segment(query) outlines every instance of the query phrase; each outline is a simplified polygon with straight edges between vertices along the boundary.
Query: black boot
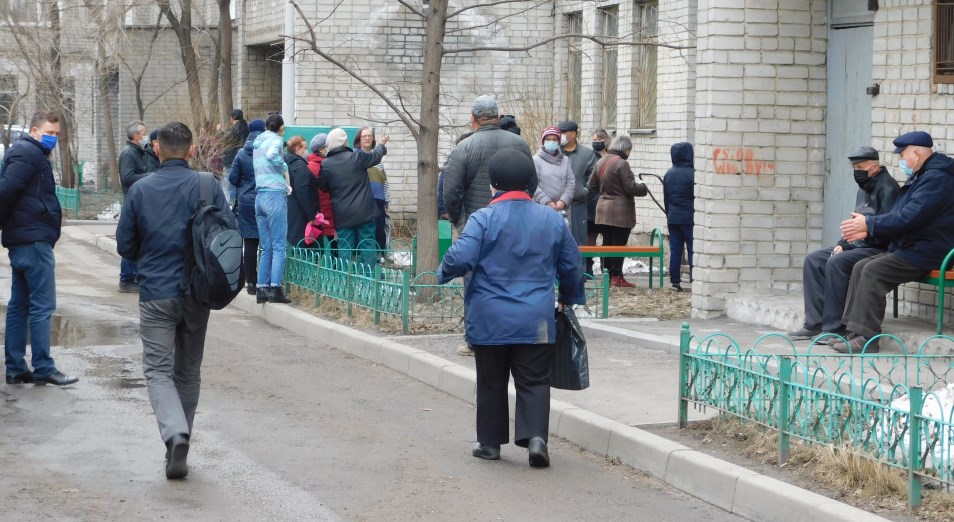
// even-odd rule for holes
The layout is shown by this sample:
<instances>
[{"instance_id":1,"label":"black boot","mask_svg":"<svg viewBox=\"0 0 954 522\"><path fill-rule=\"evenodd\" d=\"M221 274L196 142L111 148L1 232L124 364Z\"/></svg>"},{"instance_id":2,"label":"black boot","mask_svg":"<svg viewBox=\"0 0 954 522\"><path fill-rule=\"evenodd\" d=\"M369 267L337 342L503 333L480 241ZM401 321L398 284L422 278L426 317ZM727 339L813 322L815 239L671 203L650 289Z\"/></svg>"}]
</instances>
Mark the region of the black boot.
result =
<instances>
[{"instance_id":1,"label":"black boot","mask_svg":"<svg viewBox=\"0 0 954 522\"><path fill-rule=\"evenodd\" d=\"M250 295L256 295L256 283L251 283L251 282L247 284L247 293Z\"/></svg>"},{"instance_id":2,"label":"black boot","mask_svg":"<svg viewBox=\"0 0 954 522\"><path fill-rule=\"evenodd\" d=\"M256 287L256 302L259 304L264 304L270 300L270 293L268 290L269 287Z\"/></svg>"},{"instance_id":3,"label":"black boot","mask_svg":"<svg viewBox=\"0 0 954 522\"><path fill-rule=\"evenodd\" d=\"M269 298L270 302L287 304L293 302L285 294L282 286L275 286L270 288L270 293Z\"/></svg>"}]
</instances>

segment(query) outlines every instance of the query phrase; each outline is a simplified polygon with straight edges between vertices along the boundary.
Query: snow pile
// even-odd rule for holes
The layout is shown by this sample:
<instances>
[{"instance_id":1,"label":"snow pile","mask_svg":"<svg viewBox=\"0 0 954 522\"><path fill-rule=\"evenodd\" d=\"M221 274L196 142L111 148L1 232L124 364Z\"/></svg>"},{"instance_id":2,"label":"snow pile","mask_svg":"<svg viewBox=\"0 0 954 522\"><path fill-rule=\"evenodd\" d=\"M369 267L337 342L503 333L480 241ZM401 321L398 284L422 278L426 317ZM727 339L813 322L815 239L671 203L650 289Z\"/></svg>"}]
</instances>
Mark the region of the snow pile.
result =
<instances>
[{"instance_id":1,"label":"snow pile","mask_svg":"<svg viewBox=\"0 0 954 522\"><path fill-rule=\"evenodd\" d=\"M119 218L121 210L121 202L115 202L98 214L97 217L98 220L116 220Z\"/></svg>"},{"instance_id":2,"label":"snow pile","mask_svg":"<svg viewBox=\"0 0 954 522\"><path fill-rule=\"evenodd\" d=\"M637 275L649 273L649 264L642 259L636 258L623 258L623 275ZM593 267L593 273L594 277L599 277L602 275L601 262L601 258L594 258ZM665 267L659 266L661 263L654 263L653 270L653 276L657 275L661 269L665 273Z\"/></svg>"},{"instance_id":3,"label":"snow pile","mask_svg":"<svg viewBox=\"0 0 954 522\"><path fill-rule=\"evenodd\" d=\"M411 267L411 256L409 252L405 252L397 251L390 254L389 258L391 262L394 266L407 267Z\"/></svg>"}]
</instances>

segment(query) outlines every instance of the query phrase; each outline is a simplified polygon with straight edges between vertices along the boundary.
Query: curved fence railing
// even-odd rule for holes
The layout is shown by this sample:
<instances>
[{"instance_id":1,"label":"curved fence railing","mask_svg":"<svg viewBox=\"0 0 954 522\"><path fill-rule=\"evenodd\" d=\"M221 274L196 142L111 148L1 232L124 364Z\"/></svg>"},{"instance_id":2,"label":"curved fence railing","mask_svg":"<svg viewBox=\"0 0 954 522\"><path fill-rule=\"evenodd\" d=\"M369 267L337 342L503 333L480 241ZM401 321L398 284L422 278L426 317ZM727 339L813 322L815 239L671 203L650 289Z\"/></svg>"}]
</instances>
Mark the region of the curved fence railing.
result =
<instances>
[{"instance_id":1,"label":"curved fence railing","mask_svg":"<svg viewBox=\"0 0 954 522\"><path fill-rule=\"evenodd\" d=\"M425 272L413 276L415 264L413 250L382 250L367 246L362 254L363 243L359 243L358 248L351 249L342 244L317 248L308 248L288 245L284 278L288 290L294 287L314 295L314 305L319 307L323 298L333 299L345 304L349 318L356 306L374 313L374 324L380 324L382 315L400 318L403 332L408 333L411 324L461 323L463 316L464 285L458 281L442 285L437 283L437 273ZM609 282L608 275L596 280L588 279L586 284L587 300L591 303L600 303L596 308L598 317L606 317L608 312ZM372 264L360 262L370 254L379 262Z\"/></svg>"},{"instance_id":2,"label":"curved fence railing","mask_svg":"<svg viewBox=\"0 0 954 522\"><path fill-rule=\"evenodd\" d=\"M882 346L894 341L902 346L902 354L841 355L812 353L813 346L803 353L759 354L758 345L770 337L788 339L780 334L769 334L758 339L751 348L743 350L734 339L723 333L712 334L700 339L689 334L688 324L684 324L681 338L679 420L680 427L686 426L689 403L714 408L722 412L763 425L779 432L778 463L783 465L788 459L790 437L796 437L812 443L830 445L878 460L889 466L907 470L909 477L909 502L913 508L921 504L921 481L928 479L939 482L949 489L954 483L954 462L951 457L954 438L954 358L949 348L954 347L954 337L935 336L923 342L916 352L909 353L895 336L881 336ZM947 345L943 353L933 353L939 345Z\"/></svg>"}]
</instances>

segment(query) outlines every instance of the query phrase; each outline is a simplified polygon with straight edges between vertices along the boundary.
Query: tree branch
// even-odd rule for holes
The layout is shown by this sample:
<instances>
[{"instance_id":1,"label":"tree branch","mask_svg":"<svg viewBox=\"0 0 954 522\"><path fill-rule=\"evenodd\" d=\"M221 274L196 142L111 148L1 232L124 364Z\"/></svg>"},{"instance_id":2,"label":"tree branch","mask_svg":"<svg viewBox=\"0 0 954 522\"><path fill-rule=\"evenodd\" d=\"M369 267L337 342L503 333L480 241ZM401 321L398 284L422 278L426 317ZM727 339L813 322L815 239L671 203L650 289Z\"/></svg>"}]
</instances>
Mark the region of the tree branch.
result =
<instances>
[{"instance_id":1,"label":"tree branch","mask_svg":"<svg viewBox=\"0 0 954 522\"><path fill-rule=\"evenodd\" d=\"M405 7L409 10L414 14L422 19L426 19L426 15L415 7L405 0L397 0L397 2Z\"/></svg>"},{"instance_id":2,"label":"tree branch","mask_svg":"<svg viewBox=\"0 0 954 522\"><path fill-rule=\"evenodd\" d=\"M485 24L478 25L467 27L457 28L445 31L448 34L454 34L472 30L485 28L498 23L505 19L524 14L532 10L547 4L550 2L543 0L537 2L532 5L518 11L503 15Z\"/></svg>"},{"instance_id":3,"label":"tree branch","mask_svg":"<svg viewBox=\"0 0 954 522\"><path fill-rule=\"evenodd\" d=\"M314 25L308 21L300 6L295 0L291 0L291 3L306 26L310 35L310 40L296 36L285 36L307 44L314 53L346 73L373 92L383 101L386 103L408 129L416 141L419 136L419 128L416 127L413 120L408 113L400 108L379 89L368 80L354 71L346 65L320 49L317 44L317 38Z\"/></svg>"},{"instance_id":4,"label":"tree branch","mask_svg":"<svg viewBox=\"0 0 954 522\"><path fill-rule=\"evenodd\" d=\"M504 4L520 2L526 0L497 0L492 2L480 3L462 7L455 11L449 13L446 17L447 20L457 16L462 13L471 10L481 8L491 7Z\"/></svg>"}]
</instances>

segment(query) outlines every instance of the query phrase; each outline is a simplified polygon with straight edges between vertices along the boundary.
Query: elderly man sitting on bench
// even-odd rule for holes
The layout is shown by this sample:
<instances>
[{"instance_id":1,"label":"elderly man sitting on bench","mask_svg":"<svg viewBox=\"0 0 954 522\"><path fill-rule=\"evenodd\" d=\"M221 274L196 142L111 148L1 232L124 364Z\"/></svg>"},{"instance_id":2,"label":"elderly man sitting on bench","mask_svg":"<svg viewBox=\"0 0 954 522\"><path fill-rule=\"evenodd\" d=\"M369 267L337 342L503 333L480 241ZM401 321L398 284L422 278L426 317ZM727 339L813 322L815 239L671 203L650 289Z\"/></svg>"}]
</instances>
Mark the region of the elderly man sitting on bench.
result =
<instances>
[{"instance_id":1,"label":"elderly man sitting on bench","mask_svg":"<svg viewBox=\"0 0 954 522\"><path fill-rule=\"evenodd\" d=\"M841 223L842 237L849 242L872 237L887 239L891 243L889 251L863 260L855 265L851 276L845 313L842 321L849 331L848 342L838 341L831 346L834 350L841 353L874 353L881 351L877 341L869 343L870 339L880 334L885 312L885 296L900 284L917 280L939 266L954 243L954 160L943 153L932 151L933 139L928 133L921 131L907 133L894 140L895 153L902 155L898 166L908 178L893 209L889 213L873 216L853 213L852 218Z\"/></svg>"}]
</instances>

